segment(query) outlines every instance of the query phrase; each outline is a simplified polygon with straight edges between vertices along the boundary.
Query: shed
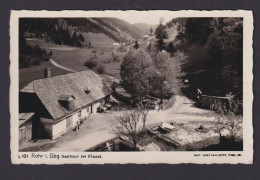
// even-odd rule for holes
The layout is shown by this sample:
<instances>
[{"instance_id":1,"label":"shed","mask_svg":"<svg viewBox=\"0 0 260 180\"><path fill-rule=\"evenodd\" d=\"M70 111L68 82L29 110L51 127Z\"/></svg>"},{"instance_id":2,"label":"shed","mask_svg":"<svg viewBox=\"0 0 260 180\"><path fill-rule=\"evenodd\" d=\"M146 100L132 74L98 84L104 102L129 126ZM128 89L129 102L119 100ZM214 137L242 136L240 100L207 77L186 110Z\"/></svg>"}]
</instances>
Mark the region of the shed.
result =
<instances>
[{"instance_id":1,"label":"shed","mask_svg":"<svg viewBox=\"0 0 260 180\"><path fill-rule=\"evenodd\" d=\"M227 109L228 103L229 102L228 97L209 96L207 95L200 95L199 98L199 104L204 108L208 108L212 110L220 110L224 108L225 109Z\"/></svg>"},{"instance_id":2,"label":"shed","mask_svg":"<svg viewBox=\"0 0 260 180\"><path fill-rule=\"evenodd\" d=\"M32 120L34 115L35 114L31 112L29 113L19 113L19 143L22 143L31 139L32 139Z\"/></svg>"}]
</instances>

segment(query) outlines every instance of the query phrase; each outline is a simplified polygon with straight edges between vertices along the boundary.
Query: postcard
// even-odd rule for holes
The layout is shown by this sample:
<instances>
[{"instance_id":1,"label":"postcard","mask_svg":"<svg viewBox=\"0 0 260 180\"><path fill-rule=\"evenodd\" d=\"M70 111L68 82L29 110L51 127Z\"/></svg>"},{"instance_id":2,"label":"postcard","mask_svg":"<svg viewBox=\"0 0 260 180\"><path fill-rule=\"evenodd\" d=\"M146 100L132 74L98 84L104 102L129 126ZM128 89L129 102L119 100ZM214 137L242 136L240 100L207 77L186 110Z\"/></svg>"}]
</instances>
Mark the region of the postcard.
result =
<instances>
[{"instance_id":1,"label":"postcard","mask_svg":"<svg viewBox=\"0 0 260 180\"><path fill-rule=\"evenodd\" d=\"M253 18L252 11L239 10L197 11L192 10L176 11L153 10L149 11L74 11L70 10L60 11L48 11L12 10L10 20L10 95L11 159L13 164L124 164L128 163L145 164L158 163L177 164L184 163L207 164L253 164L253 125L252 120L253 88Z\"/></svg>"}]
</instances>

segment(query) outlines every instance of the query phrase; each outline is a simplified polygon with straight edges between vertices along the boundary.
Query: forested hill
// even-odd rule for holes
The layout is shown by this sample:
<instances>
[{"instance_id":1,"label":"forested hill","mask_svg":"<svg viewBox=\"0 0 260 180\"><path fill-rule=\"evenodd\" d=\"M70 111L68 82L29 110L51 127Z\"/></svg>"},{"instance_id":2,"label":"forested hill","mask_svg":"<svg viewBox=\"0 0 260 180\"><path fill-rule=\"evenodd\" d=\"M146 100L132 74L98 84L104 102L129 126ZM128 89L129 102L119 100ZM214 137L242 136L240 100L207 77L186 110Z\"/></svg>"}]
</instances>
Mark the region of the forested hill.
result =
<instances>
[{"instance_id":1,"label":"forested hill","mask_svg":"<svg viewBox=\"0 0 260 180\"><path fill-rule=\"evenodd\" d=\"M31 33L35 33L39 35L45 34L53 41L58 44L64 43L62 44L70 45L74 43L70 40L68 35L74 33L69 32L71 28L75 29L77 35L84 32L103 33L114 40L118 42L131 42L145 34L134 26L122 20L114 18L36 18L24 18L20 20L20 25L21 33L27 32ZM79 40L76 44L81 42Z\"/></svg>"},{"instance_id":2,"label":"forested hill","mask_svg":"<svg viewBox=\"0 0 260 180\"><path fill-rule=\"evenodd\" d=\"M153 33L154 32L157 26L158 25L152 25L144 23L137 23L132 25L136 26L135 27L141 30L142 30L142 32L146 35L147 34L151 34L151 28Z\"/></svg>"},{"instance_id":3,"label":"forested hill","mask_svg":"<svg viewBox=\"0 0 260 180\"><path fill-rule=\"evenodd\" d=\"M167 23L165 27L168 33L168 39L171 35L169 29L176 29L175 36L175 40L171 41L173 44L175 52L179 50L185 53L188 57L182 68L186 75L182 78L188 80L188 87L184 89L184 92L189 93L196 93L196 89L199 88L204 94L224 96L231 91L234 94L241 92L243 84L243 18L177 18ZM164 41L169 43L167 37ZM167 51L167 43L165 46Z\"/></svg>"}]
</instances>

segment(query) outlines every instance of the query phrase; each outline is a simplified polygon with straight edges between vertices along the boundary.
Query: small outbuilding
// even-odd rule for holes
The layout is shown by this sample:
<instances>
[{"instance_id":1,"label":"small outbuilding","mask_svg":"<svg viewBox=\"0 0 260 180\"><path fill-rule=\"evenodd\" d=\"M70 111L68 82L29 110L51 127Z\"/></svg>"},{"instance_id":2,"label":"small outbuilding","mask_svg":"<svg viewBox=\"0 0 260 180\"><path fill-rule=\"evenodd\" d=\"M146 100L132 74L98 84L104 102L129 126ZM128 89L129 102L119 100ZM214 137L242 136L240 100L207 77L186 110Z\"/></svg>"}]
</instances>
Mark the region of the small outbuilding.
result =
<instances>
[{"instance_id":1,"label":"small outbuilding","mask_svg":"<svg viewBox=\"0 0 260 180\"><path fill-rule=\"evenodd\" d=\"M31 113L19 113L19 142L20 144L27 141L32 139L32 121L34 114L34 113L29 112Z\"/></svg>"}]
</instances>

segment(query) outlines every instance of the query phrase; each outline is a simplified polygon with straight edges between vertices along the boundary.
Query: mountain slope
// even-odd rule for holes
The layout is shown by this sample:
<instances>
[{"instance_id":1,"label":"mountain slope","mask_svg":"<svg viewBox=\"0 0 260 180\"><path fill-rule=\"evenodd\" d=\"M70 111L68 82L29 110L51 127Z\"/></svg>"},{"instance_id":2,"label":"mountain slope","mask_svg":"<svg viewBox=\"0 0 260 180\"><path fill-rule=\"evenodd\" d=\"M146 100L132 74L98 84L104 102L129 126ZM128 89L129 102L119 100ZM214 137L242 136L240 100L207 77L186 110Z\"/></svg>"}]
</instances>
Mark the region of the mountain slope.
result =
<instances>
[{"instance_id":1,"label":"mountain slope","mask_svg":"<svg viewBox=\"0 0 260 180\"><path fill-rule=\"evenodd\" d=\"M99 33L103 33L107 36L115 41L120 42L132 42L136 39L140 38L144 35L142 31L138 29L134 26L127 22L120 19L114 18L23 18L20 21L20 27L23 33L27 32L34 33L38 36L42 36L44 34L48 36L53 40L59 44L63 43L68 45L72 44L68 36L68 28L69 30L73 29L73 32L70 31L70 35L71 37L75 30L78 34L86 32ZM65 38L69 42L63 42Z\"/></svg>"},{"instance_id":2,"label":"mountain slope","mask_svg":"<svg viewBox=\"0 0 260 180\"><path fill-rule=\"evenodd\" d=\"M239 18L181 18L179 19L174 19L167 24L166 27L169 39L165 40L166 43L173 42L175 52L178 51L184 52L188 57L182 68L186 75L182 78L189 80L187 91L187 93L193 93L194 97L197 87L204 93L210 95L224 96L231 91L234 94L243 91L243 19Z\"/></svg>"},{"instance_id":3,"label":"mountain slope","mask_svg":"<svg viewBox=\"0 0 260 180\"><path fill-rule=\"evenodd\" d=\"M65 19L69 26L78 27L81 31L86 32L101 33L105 34L114 40L120 42L131 42L140 37L143 35L142 31L141 31L132 25L128 23L125 21L115 18L67 18Z\"/></svg>"},{"instance_id":4,"label":"mountain slope","mask_svg":"<svg viewBox=\"0 0 260 180\"><path fill-rule=\"evenodd\" d=\"M115 18L99 18L106 22L110 24L116 28L120 31L136 39L140 38L143 34L143 32L139 29L127 22L123 20Z\"/></svg>"},{"instance_id":5,"label":"mountain slope","mask_svg":"<svg viewBox=\"0 0 260 180\"><path fill-rule=\"evenodd\" d=\"M143 35L149 34L150 32L151 27L153 30L153 32L154 32L157 26L158 25L152 25L144 23L137 23L132 25L134 26L140 30L142 31Z\"/></svg>"}]
</instances>

